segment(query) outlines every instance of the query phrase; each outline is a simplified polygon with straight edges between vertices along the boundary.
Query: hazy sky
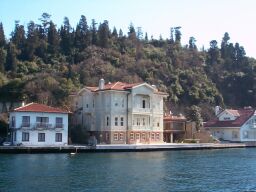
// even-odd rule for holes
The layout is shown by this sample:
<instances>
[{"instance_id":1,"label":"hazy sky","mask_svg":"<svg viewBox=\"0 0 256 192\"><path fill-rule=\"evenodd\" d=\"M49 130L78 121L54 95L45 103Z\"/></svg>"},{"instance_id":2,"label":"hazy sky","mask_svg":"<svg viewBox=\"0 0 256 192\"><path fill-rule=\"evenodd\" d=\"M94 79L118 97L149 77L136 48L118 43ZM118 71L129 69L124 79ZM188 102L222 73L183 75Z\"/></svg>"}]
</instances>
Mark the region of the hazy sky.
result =
<instances>
[{"instance_id":1,"label":"hazy sky","mask_svg":"<svg viewBox=\"0 0 256 192\"><path fill-rule=\"evenodd\" d=\"M28 22L32 20L38 24L38 19L44 11L50 14L53 21L58 27L62 24L64 16L68 17L72 26L75 27L79 20L81 15L85 15L89 24L91 24L91 19L95 19L99 23L107 19L112 30L114 25L117 29L121 28L126 33L129 25L132 21L135 27L142 27L142 32L147 32L149 37L153 35L154 38L159 38L160 34L165 38L169 38L170 31L170 27L181 26L182 38L182 45L188 44L189 37L194 36L200 49L203 44L207 49L209 46L209 42L214 39L218 41L220 47L221 40L225 32L228 32L231 38L230 42L237 42L244 47L248 56L256 57L256 0L0 0L0 20L3 24L6 36L9 36L14 27L14 21L19 20L21 24L26 26Z\"/></svg>"}]
</instances>

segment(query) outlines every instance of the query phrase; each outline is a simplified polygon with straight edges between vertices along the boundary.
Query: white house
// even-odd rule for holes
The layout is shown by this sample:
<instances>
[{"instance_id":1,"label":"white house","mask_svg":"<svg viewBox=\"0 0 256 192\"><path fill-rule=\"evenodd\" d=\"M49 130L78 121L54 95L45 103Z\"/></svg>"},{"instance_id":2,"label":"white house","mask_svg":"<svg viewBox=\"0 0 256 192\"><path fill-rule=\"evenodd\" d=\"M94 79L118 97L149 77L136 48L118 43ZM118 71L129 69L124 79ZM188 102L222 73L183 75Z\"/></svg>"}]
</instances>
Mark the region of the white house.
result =
<instances>
[{"instance_id":1,"label":"white house","mask_svg":"<svg viewBox=\"0 0 256 192\"><path fill-rule=\"evenodd\" d=\"M54 108L46 105L34 103L31 103L24 106L17 108L10 112L9 121L9 125L11 132L11 140L14 145L20 144L27 145L47 146L52 145L64 145L68 144L68 112L64 110L58 108Z\"/></svg>"},{"instance_id":2,"label":"white house","mask_svg":"<svg viewBox=\"0 0 256 192\"><path fill-rule=\"evenodd\" d=\"M98 87L86 87L79 91L77 95L74 98L74 121L73 123L82 125L89 133L97 138L98 143L118 144L133 143L156 143L163 142L163 98L167 98L167 94L159 91L153 86L146 83L129 84L121 82L110 83L106 84L103 79L100 79Z\"/></svg>"},{"instance_id":3,"label":"white house","mask_svg":"<svg viewBox=\"0 0 256 192\"><path fill-rule=\"evenodd\" d=\"M216 118L209 121L205 123L204 127L209 129L214 137L218 139L223 140L235 142L239 142L256 141L256 114L255 110L250 107L249 107L242 109L235 110L231 109L219 110L219 107L216 107Z\"/></svg>"}]
</instances>

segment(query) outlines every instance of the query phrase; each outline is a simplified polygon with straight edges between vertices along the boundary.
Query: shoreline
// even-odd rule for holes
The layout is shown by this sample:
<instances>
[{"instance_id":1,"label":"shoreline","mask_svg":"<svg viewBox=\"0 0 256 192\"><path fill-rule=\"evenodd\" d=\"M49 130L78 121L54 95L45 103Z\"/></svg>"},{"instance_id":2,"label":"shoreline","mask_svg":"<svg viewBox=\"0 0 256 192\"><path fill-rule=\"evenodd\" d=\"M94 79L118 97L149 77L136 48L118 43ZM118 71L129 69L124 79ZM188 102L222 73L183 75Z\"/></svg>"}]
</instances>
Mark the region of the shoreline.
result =
<instances>
[{"instance_id":1,"label":"shoreline","mask_svg":"<svg viewBox=\"0 0 256 192\"><path fill-rule=\"evenodd\" d=\"M130 144L116 145L105 144L107 145L100 144L95 147L83 145L78 145L56 146L46 146L42 147L38 146L0 146L0 153L10 154L45 153L84 153L107 152L137 152L158 151L191 150L220 149L241 148L256 147L256 143L223 143L219 144L209 143L187 144L181 143L171 143L169 144Z\"/></svg>"}]
</instances>

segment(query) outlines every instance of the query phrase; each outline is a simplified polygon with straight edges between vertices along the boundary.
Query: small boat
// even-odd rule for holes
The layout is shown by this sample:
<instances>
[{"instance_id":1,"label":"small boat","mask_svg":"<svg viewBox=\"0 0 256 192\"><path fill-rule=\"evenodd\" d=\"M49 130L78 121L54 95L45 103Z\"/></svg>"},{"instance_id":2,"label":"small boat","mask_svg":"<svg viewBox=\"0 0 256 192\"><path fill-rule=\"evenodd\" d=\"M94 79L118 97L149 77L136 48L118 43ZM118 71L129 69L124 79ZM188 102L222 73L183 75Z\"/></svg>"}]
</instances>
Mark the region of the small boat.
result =
<instances>
[{"instance_id":1,"label":"small boat","mask_svg":"<svg viewBox=\"0 0 256 192\"><path fill-rule=\"evenodd\" d=\"M70 155L74 155L77 154L77 147L75 151L76 152L71 152Z\"/></svg>"}]
</instances>

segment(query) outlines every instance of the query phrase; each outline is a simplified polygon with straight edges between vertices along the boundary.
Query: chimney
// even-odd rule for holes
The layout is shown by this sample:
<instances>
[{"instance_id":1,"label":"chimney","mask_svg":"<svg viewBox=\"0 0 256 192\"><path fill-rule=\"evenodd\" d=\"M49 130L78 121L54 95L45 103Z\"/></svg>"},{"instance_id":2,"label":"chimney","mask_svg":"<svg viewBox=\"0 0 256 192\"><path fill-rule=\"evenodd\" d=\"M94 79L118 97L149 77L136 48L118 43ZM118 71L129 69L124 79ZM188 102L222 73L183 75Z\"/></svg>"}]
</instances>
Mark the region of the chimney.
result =
<instances>
[{"instance_id":1,"label":"chimney","mask_svg":"<svg viewBox=\"0 0 256 192\"><path fill-rule=\"evenodd\" d=\"M217 116L220 112L220 106L215 106L215 115Z\"/></svg>"},{"instance_id":2,"label":"chimney","mask_svg":"<svg viewBox=\"0 0 256 192\"><path fill-rule=\"evenodd\" d=\"M103 90L105 85L105 82L103 78L102 77L99 81L99 90Z\"/></svg>"}]
</instances>

